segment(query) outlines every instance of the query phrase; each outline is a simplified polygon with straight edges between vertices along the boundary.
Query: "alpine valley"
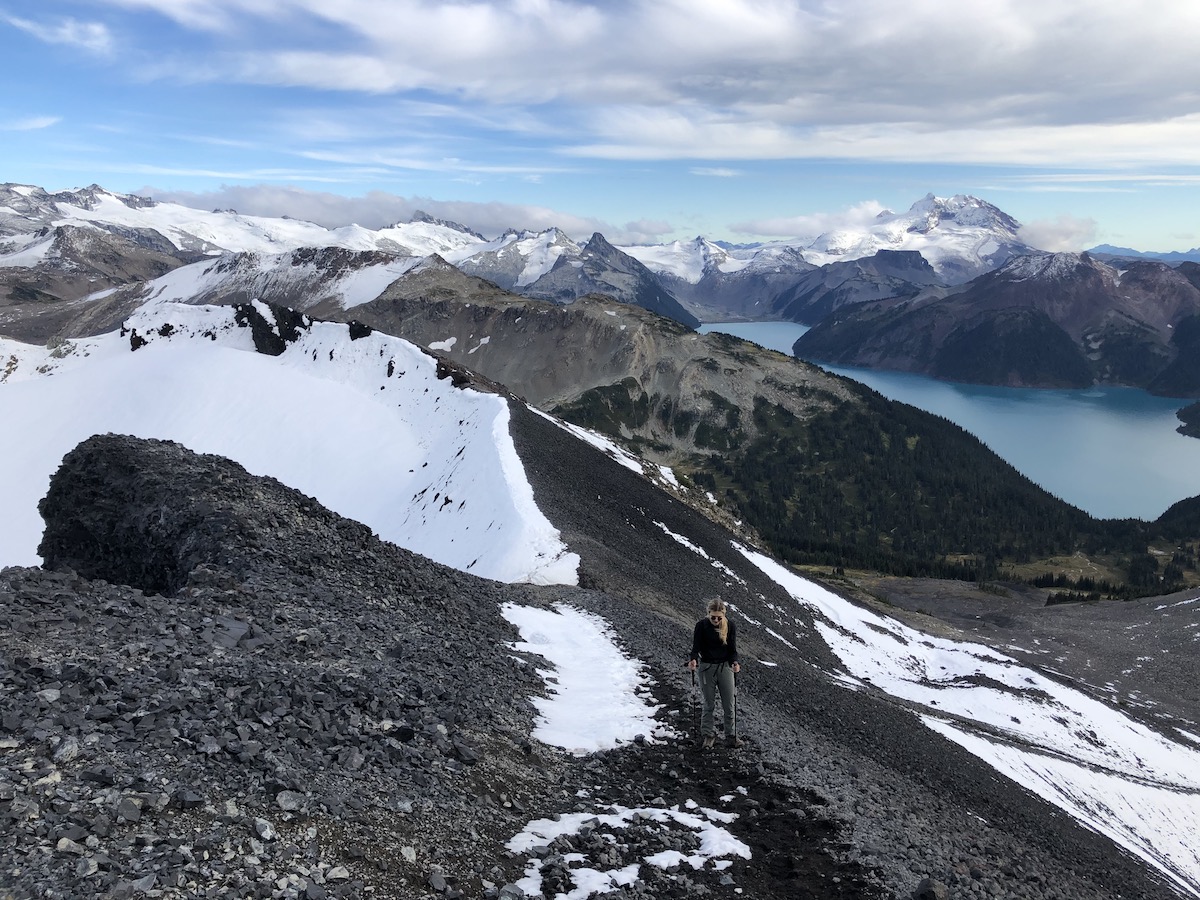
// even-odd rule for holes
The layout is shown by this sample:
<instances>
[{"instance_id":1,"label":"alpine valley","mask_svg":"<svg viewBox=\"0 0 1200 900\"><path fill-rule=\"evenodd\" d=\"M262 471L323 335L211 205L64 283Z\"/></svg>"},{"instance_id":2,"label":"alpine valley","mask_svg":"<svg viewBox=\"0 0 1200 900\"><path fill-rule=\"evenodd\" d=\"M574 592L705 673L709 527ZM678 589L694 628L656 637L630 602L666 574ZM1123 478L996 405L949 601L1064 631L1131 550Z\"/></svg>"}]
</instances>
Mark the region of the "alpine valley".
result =
<instances>
[{"instance_id":1,"label":"alpine valley","mask_svg":"<svg viewBox=\"0 0 1200 900\"><path fill-rule=\"evenodd\" d=\"M695 327L702 321L787 319L814 326L799 342L802 355L1010 385L1124 383L1176 396L1200 396L1200 283L1189 261L1041 252L1021 242L1018 222L976 197L926 198L865 228L749 247L697 240L632 248L552 230L487 236L424 215L377 230L197 210L92 188L67 193L8 183L0 200L0 897L700 898L1163 898L1200 896L1200 696L1195 643L1200 633L1200 496L1180 501L1155 521L1097 520L1040 490L962 429L801 360ZM697 747L696 690L683 667L695 622L712 596L727 600L741 656L736 748Z\"/></svg>"}]
</instances>

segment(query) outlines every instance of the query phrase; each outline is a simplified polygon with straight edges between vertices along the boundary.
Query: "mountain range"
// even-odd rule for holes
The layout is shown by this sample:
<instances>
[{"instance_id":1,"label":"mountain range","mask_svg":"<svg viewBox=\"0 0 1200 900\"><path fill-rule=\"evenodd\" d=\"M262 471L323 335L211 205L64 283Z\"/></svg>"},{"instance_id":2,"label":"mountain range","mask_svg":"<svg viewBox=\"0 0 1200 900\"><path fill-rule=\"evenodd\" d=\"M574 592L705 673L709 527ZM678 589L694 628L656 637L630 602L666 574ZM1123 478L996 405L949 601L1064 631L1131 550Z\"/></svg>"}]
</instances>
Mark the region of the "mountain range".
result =
<instances>
[{"instance_id":1,"label":"mountain range","mask_svg":"<svg viewBox=\"0 0 1200 900\"><path fill-rule=\"evenodd\" d=\"M373 231L355 226L329 229L296 220L241 216L230 210L207 212L106 191L99 187L52 194L36 186L0 185L0 264L9 303L70 300L217 254L246 254L240 265L247 280L256 265L268 270L299 264L288 255L303 248L310 257L315 248L334 250L342 270L384 266L379 278L399 275L403 262L436 254L466 271L525 296L565 302L599 291L694 326L701 319L811 317L822 308L820 294L836 290L842 303L882 294L882 284L909 294L932 283L958 284L1029 248L1019 240L1017 222L994 207L973 197L923 198L905 214L880 213L870 226L766 245L722 246L702 238L658 246L615 247L597 233L581 245L556 228L539 233L510 230L490 241L462 226L417 214L412 221ZM81 233L106 240L105 264L93 268L73 246ZM868 273L822 267L873 257ZM342 305L352 305L359 299L349 288ZM855 277L868 281L859 290Z\"/></svg>"},{"instance_id":2,"label":"mountain range","mask_svg":"<svg viewBox=\"0 0 1200 900\"><path fill-rule=\"evenodd\" d=\"M593 368L554 320L587 316L589 337L629 335L669 365L693 359L730 391L776 391L758 428L786 402L838 408L854 396L845 383L800 362L599 297L562 307L513 295L431 259L374 303L403 323L440 320L456 359L358 322L336 323L258 301L221 306L149 301L112 332L41 347L5 340L0 395L5 520L0 641L0 870L12 895L582 898L602 896L916 898L987 895L1040 900L1194 896L1200 892L1194 632L1197 590L1135 602L1047 605L1036 588L880 579L868 591L827 571L803 578L734 518L704 514L721 503L711 491L541 410L459 362L491 348L502 324L558 343L561 369ZM695 691L683 668L693 625L710 596L723 596L738 627L740 749L698 750ZM463 302L405 299L423 277L431 290L475 289ZM492 292L471 340L450 341Z\"/></svg>"},{"instance_id":3,"label":"mountain range","mask_svg":"<svg viewBox=\"0 0 1200 900\"><path fill-rule=\"evenodd\" d=\"M555 227L539 233L509 230L491 240L461 225L418 214L410 221L375 230L352 225L334 229L286 218L246 217L228 209L208 212L106 191L98 186L51 194L38 187L8 184L0 187L0 327L13 336L43 341L61 334L108 330L147 296L206 303L260 299L326 315L372 301L389 285L435 257L519 295L564 304L598 293L695 327L702 321L787 319L816 327L795 348L814 361L922 372L939 378L1000 385L1043 387L1124 384L1171 396L1200 397L1194 333L1200 325L1200 303L1193 263L1178 253L1167 262L1107 246L1092 254L1045 254L1022 242L1019 222L978 197L924 197L902 214L884 210L865 226L766 244L734 246L702 238L660 245L614 246L598 233L580 243Z\"/></svg>"}]
</instances>

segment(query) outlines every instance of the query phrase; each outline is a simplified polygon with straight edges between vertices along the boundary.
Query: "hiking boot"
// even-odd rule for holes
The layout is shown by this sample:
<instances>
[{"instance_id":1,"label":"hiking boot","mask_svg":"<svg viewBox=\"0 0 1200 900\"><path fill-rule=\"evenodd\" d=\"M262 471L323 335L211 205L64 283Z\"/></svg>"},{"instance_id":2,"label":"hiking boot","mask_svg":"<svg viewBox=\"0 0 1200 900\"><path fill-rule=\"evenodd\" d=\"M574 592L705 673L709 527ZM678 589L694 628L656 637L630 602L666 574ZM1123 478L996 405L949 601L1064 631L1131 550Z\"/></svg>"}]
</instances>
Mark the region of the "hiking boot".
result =
<instances>
[{"instance_id":1,"label":"hiking boot","mask_svg":"<svg viewBox=\"0 0 1200 900\"><path fill-rule=\"evenodd\" d=\"M726 741L726 746L729 748L739 748L744 746L744 741L735 735L727 738Z\"/></svg>"},{"instance_id":2,"label":"hiking boot","mask_svg":"<svg viewBox=\"0 0 1200 900\"><path fill-rule=\"evenodd\" d=\"M712 735L708 735L703 738L701 745L703 749L711 749L714 745L715 741L715 737Z\"/></svg>"}]
</instances>

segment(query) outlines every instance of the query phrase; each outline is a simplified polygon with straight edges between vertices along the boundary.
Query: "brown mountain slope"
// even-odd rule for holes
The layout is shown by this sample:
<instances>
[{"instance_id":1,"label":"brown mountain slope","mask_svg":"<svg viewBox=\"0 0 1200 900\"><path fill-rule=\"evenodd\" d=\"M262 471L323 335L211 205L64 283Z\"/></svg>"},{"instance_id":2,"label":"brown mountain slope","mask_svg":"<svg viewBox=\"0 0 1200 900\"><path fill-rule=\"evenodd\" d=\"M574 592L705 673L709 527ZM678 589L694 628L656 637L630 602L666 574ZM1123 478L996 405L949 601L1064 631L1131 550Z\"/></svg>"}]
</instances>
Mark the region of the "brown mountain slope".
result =
<instances>
[{"instance_id":1,"label":"brown mountain slope","mask_svg":"<svg viewBox=\"0 0 1200 900\"><path fill-rule=\"evenodd\" d=\"M603 416L608 405L623 434L652 449L658 462L677 461L698 449L721 450L715 434L741 428L743 436L753 436L755 426L748 414L758 397L803 418L853 397L845 382L810 365L771 351L748 352L747 344L720 334L702 335L638 307L591 294L566 306L516 297L484 281L467 276L447 265L444 269L427 269L398 279L375 301L347 310L312 310L313 314L349 318L443 352L546 410L583 401L595 405L595 415Z\"/></svg>"}]
</instances>

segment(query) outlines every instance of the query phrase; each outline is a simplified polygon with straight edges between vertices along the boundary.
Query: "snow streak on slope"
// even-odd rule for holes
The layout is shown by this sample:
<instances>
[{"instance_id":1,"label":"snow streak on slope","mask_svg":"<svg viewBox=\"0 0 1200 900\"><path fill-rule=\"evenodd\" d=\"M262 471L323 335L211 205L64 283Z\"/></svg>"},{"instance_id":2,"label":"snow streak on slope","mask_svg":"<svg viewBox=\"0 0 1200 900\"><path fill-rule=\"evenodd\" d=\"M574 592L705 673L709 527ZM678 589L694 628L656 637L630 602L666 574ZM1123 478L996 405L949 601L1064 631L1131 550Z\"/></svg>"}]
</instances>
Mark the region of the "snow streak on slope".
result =
<instances>
[{"instance_id":1,"label":"snow streak on slope","mask_svg":"<svg viewBox=\"0 0 1200 900\"><path fill-rule=\"evenodd\" d=\"M1063 685L983 645L935 638L859 607L798 576L770 558L735 544L737 550L818 616L817 629L846 668L845 684L860 689L865 683L925 708L922 721L1014 780L1108 837L1167 876L1179 889L1200 898L1200 848L1194 838L1200 831L1200 750L1169 739L1075 689ZM787 611L778 610L780 627L799 625Z\"/></svg>"},{"instance_id":2,"label":"snow streak on slope","mask_svg":"<svg viewBox=\"0 0 1200 900\"><path fill-rule=\"evenodd\" d=\"M236 325L234 308L166 305L140 312L126 323L148 343L131 352L131 336L114 333L48 350L0 340L0 505L0 564L35 565L43 525L36 508L64 454L91 434L112 432L175 440L194 450L228 456L256 474L269 475L314 497L336 512L367 524L383 538L464 571L508 582L577 583L578 557L567 552L556 530L539 511L508 431L508 404L499 396L456 388L436 376L436 361L408 342L375 332L352 341L345 325L310 322L278 357L255 352L250 329ZM256 303L255 308L270 323L272 311Z\"/></svg>"},{"instance_id":3,"label":"snow streak on slope","mask_svg":"<svg viewBox=\"0 0 1200 900\"><path fill-rule=\"evenodd\" d=\"M335 300L339 306L347 309L374 300L397 278L420 265L424 257L404 257L386 258L354 268L333 266L323 267L316 262L298 260L294 252L270 255L258 254L228 255L183 266L146 283L146 300L158 303L202 303L224 292L240 291L248 299L288 298L293 306L302 301L302 309L308 309L326 299ZM91 296L96 300L111 291Z\"/></svg>"},{"instance_id":4,"label":"snow streak on slope","mask_svg":"<svg viewBox=\"0 0 1200 900\"><path fill-rule=\"evenodd\" d=\"M553 670L540 672L546 680L549 697L532 699L540 714L533 736L544 742L579 755L615 748L641 734L652 742L676 735L672 729L654 720L660 706L651 702L650 683L640 663L624 654L616 643L613 630L604 618L559 603L552 611L509 603L501 608L502 615L519 628L523 641L512 645L517 649L539 654L551 664Z\"/></svg>"}]
</instances>

